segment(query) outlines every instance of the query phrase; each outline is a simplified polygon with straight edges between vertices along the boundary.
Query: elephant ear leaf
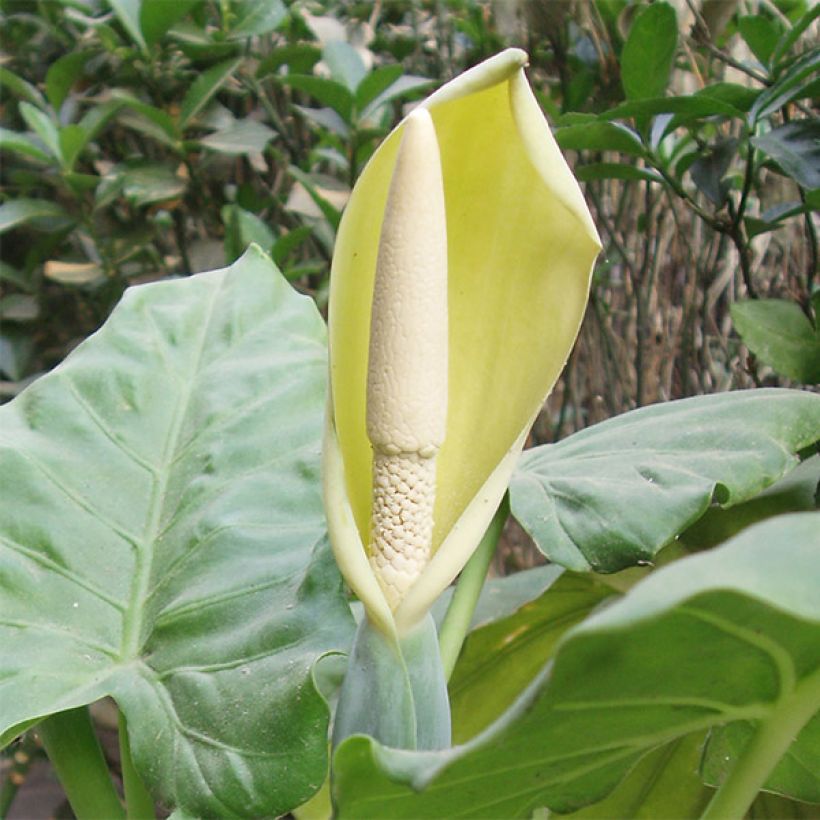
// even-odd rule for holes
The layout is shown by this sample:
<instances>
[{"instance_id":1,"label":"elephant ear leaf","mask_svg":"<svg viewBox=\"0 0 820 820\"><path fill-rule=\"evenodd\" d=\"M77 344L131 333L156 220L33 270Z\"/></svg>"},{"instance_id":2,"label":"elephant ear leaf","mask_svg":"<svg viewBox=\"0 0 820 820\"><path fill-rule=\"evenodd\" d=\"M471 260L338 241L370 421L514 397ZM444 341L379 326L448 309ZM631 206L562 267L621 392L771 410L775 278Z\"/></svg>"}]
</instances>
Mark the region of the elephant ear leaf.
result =
<instances>
[{"instance_id":1,"label":"elephant ear leaf","mask_svg":"<svg viewBox=\"0 0 820 820\"><path fill-rule=\"evenodd\" d=\"M130 289L102 329L0 411L0 740L4 744L46 716L113 695L126 717L136 767L158 801L196 816L278 815L303 802L320 786L326 771L327 706L313 683L312 666L321 654L349 646L353 626L326 540L318 477L326 372L324 325L311 301L295 293L264 254L254 246L230 268Z\"/></svg>"},{"instance_id":2,"label":"elephant ear leaf","mask_svg":"<svg viewBox=\"0 0 820 820\"><path fill-rule=\"evenodd\" d=\"M648 406L599 423L556 443L526 450L510 483L511 511L549 560L577 571L613 572L636 564L652 562L657 552L705 514L714 501L726 508L751 499L794 469L801 462L797 454L820 439L820 396L803 390L761 389L701 396Z\"/></svg>"},{"instance_id":3,"label":"elephant ear leaf","mask_svg":"<svg viewBox=\"0 0 820 820\"><path fill-rule=\"evenodd\" d=\"M702 775L720 788L709 809L709 817L742 817L761 788L809 803L820 802L820 779L817 774L820 709L820 598L817 594L817 554L820 511L778 516L748 528L718 548L679 560L657 571L565 633L545 667L501 717L465 743L444 752L410 752L385 748L366 736L350 737L334 753L334 799L338 817L444 818L527 817L540 806L567 813L608 797L622 781L628 783L610 803L611 816L637 816L622 809L634 782L623 781L632 772L664 773L681 755L689 762L710 736ZM686 802L678 791L650 794L640 787L653 816L676 817ZM699 805L704 796L689 774L685 800ZM669 758L641 763L665 747ZM503 646L495 662L504 663Z\"/></svg>"}]
</instances>

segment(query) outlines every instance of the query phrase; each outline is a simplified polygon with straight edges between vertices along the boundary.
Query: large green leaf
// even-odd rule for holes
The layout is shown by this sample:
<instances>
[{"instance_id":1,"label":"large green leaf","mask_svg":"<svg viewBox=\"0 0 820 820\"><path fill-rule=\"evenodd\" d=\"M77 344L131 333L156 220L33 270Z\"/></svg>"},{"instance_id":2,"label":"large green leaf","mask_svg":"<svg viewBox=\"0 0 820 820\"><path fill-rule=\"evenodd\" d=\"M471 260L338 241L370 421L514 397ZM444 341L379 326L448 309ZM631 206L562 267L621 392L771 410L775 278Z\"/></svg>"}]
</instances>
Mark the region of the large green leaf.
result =
<instances>
[{"instance_id":1,"label":"large green leaf","mask_svg":"<svg viewBox=\"0 0 820 820\"><path fill-rule=\"evenodd\" d=\"M334 797L340 818L526 817L536 807L545 805L556 811L569 811L604 798L645 754L681 738L740 721L753 721L758 743L743 772L761 784L780 755L815 763L820 757L817 739L820 702L820 598L817 594L820 512L778 517L748 529L718 549L678 561L654 573L613 604L598 611L564 636L554 660L500 720L468 743L440 753L401 752L380 746L368 737L352 737L339 747L334 758ZM673 802L654 816L673 816L678 807ZM747 806L736 806L732 816L741 816ZM793 796L812 800L806 792Z\"/></svg>"},{"instance_id":2,"label":"large green leaf","mask_svg":"<svg viewBox=\"0 0 820 820\"><path fill-rule=\"evenodd\" d=\"M253 247L232 268L129 290L102 330L0 412L0 742L5 743L44 716L112 695L126 714L136 766L158 799L200 816L275 816L304 801L323 781L326 769L327 707L313 684L312 665L324 651L348 647L353 626L326 540L318 477L326 362L323 324L311 301L294 293L261 250Z\"/></svg>"},{"instance_id":3,"label":"large green leaf","mask_svg":"<svg viewBox=\"0 0 820 820\"><path fill-rule=\"evenodd\" d=\"M751 525L775 516L787 513L813 511L820 508L820 453L804 461L788 475L753 498L730 508L711 507L696 523L681 534L679 543L689 550L695 551L714 547Z\"/></svg>"},{"instance_id":4,"label":"large green leaf","mask_svg":"<svg viewBox=\"0 0 820 820\"><path fill-rule=\"evenodd\" d=\"M454 742L463 742L475 736L500 716L541 670L551 656L558 641L567 630L588 616L592 609L612 596L614 591L591 576L565 573L538 598L527 603L507 617L470 632L449 683ZM557 575L555 566L551 566L554 579Z\"/></svg>"},{"instance_id":5,"label":"large green leaf","mask_svg":"<svg viewBox=\"0 0 820 820\"><path fill-rule=\"evenodd\" d=\"M612 820L617 817L632 820L689 820L699 816L708 803L711 793L703 784L698 774L699 765L703 750L704 736L701 731L678 739L647 754L607 798L570 814L545 813L544 820ZM532 820L540 820L537 813Z\"/></svg>"},{"instance_id":6,"label":"large green leaf","mask_svg":"<svg viewBox=\"0 0 820 820\"><path fill-rule=\"evenodd\" d=\"M771 299L739 301L731 306L732 319L744 343L755 356L781 374L808 384L820 382L820 329L815 328L797 304L789 300Z\"/></svg>"},{"instance_id":7,"label":"large green leaf","mask_svg":"<svg viewBox=\"0 0 820 820\"><path fill-rule=\"evenodd\" d=\"M510 485L511 510L548 558L571 569L611 572L636 563L650 562L658 551L703 514L714 499L726 507L751 498L798 465L797 452L820 439L820 396L808 392L767 389L703 396L641 408L589 428L558 443L535 448L525 453Z\"/></svg>"}]
</instances>

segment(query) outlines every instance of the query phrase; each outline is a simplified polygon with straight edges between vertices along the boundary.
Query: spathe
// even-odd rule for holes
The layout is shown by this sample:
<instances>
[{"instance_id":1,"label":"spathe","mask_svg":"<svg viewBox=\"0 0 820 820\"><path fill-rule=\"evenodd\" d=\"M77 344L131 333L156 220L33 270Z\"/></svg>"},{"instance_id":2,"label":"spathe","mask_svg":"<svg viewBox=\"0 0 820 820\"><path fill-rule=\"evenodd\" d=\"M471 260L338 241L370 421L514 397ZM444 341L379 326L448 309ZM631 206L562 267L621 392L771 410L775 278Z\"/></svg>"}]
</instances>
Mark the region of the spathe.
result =
<instances>
[{"instance_id":1,"label":"spathe","mask_svg":"<svg viewBox=\"0 0 820 820\"><path fill-rule=\"evenodd\" d=\"M366 552L370 535L372 449L366 430L367 378L370 317L380 231L404 122L395 129L370 160L355 187L339 228L331 276L329 317L330 391L324 454L325 503L334 551L346 580L365 605L369 618L386 634L404 634L417 624L471 556L503 495L529 428L565 363L583 317L593 262L601 245L578 186L557 147L524 75L525 53L511 48L451 81L421 104L432 116L440 151L447 223L449 379L446 433L437 461L432 559L395 610L391 611L369 565Z\"/></svg>"}]
</instances>

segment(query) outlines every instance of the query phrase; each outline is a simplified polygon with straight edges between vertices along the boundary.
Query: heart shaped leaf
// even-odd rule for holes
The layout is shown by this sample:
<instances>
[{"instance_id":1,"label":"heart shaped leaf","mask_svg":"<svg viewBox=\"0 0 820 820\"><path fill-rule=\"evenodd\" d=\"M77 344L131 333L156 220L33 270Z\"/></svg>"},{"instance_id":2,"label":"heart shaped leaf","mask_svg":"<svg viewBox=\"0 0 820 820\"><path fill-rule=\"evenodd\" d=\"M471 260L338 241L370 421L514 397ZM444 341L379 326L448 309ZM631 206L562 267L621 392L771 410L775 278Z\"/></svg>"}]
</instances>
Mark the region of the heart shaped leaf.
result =
<instances>
[{"instance_id":1,"label":"heart shaped leaf","mask_svg":"<svg viewBox=\"0 0 820 820\"><path fill-rule=\"evenodd\" d=\"M771 519L748 529L718 549L680 560L655 572L615 602L597 612L564 635L554 659L504 716L468 743L437 754L386 749L368 737L351 737L336 750L334 796L339 818L384 816L393 818L484 817L527 817L538 806L566 812L605 798L643 756L680 738L733 724L752 723L754 738L742 748L723 746L730 759L727 768L745 784L747 800L721 806L712 816L743 816L759 787L784 790L784 783L799 790L789 796L815 801L817 778L794 778L792 761L819 760L820 684L820 599L817 595L817 554L820 513L800 513ZM657 816L675 816L676 805L657 807Z\"/></svg>"},{"instance_id":2,"label":"heart shaped leaf","mask_svg":"<svg viewBox=\"0 0 820 820\"><path fill-rule=\"evenodd\" d=\"M318 477L326 371L324 325L311 301L295 293L260 249L253 247L231 268L129 290L104 327L61 364L0 410L0 736L4 744L42 717L112 695L126 714L136 766L158 800L199 816L277 815L304 801L322 782L326 769L327 707L313 684L312 665L325 651L348 647L353 625L326 541Z\"/></svg>"},{"instance_id":3,"label":"heart shaped leaf","mask_svg":"<svg viewBox=\"0 0 820 820\"><path fill-rule=\"evenodd\" d=\"M820 396L802 391L767 389L709 395L645 407L590 427L556 444L537 447L525 452L510 484L511 511L549 559L570 569L612 572L634 564L650 562L659 550L705 513L714 499L726 507L749 499L793 469L800 461L795 454L820 439Z\"/></svg>"}]
</instances>

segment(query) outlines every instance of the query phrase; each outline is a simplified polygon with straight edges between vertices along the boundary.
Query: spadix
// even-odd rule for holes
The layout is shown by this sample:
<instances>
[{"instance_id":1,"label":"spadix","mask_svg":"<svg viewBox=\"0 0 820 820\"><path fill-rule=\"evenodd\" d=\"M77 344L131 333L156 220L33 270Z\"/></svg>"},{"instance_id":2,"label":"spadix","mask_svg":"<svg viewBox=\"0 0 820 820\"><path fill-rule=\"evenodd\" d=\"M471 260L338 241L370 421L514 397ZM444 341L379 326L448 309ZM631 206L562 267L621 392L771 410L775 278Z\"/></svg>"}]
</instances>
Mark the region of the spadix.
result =
<instances>
[{"instance_id":1,"label":"spadix","mask_svg":"<svg viewBox=\"0 0 820 820\"><path fill-rule=\"evenodd\" d=\"M366 401L367 434L373 448L373 485L369 558L391 609L396 609L431 557L437 454L445 438L447 405L447 266L445 206L438 147L433 122L427 110L418 110L408 117L390 185L380 237L372 303Z\"/></svg>"}]
</instances>

